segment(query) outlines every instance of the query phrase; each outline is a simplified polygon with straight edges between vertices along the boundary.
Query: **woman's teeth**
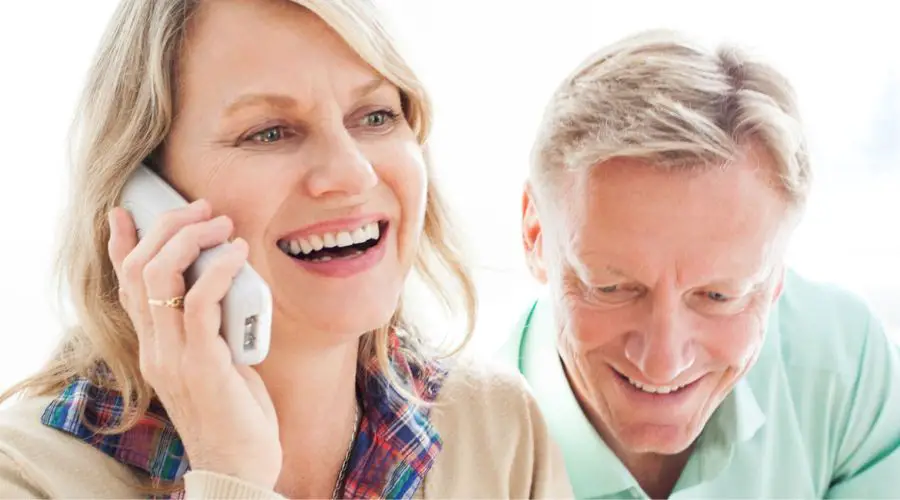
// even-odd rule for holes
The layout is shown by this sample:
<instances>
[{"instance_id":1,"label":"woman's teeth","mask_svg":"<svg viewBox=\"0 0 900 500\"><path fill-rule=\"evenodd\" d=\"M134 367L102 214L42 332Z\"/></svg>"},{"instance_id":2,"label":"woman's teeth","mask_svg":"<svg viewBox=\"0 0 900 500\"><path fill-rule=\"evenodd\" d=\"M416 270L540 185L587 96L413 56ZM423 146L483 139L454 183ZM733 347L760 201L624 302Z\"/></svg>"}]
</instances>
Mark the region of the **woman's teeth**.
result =
<instances>
[{"instance_id":1,"label":"woman's teeth","mask_svg":"<svg viewBox=\"0 0 900 500\"><path fill-rule=\"evenodd\" d=\"M633 386L644 392L655 394L668 394L672 392L678 391L686 385L668 386L654 386L646 384L642 384L630 378L626 377L629 383Z\"/></svg>"},{"instance_id":2,"label":"woman's teeth","mask_svg":"<svg viewBox=\"0 0 900 500\"><path fill-rule=\"evenodd\" d=\"M323 249L336 248L343 248L380 239L380 233L379 222L373 222L350 231L344 231L333 233L314 234L291 240L283 240L278 243L279 247L286 253L295 257L302 257ZM320 258L330 260L330 256L324 256Z\"/></svg>"}]
</instances>

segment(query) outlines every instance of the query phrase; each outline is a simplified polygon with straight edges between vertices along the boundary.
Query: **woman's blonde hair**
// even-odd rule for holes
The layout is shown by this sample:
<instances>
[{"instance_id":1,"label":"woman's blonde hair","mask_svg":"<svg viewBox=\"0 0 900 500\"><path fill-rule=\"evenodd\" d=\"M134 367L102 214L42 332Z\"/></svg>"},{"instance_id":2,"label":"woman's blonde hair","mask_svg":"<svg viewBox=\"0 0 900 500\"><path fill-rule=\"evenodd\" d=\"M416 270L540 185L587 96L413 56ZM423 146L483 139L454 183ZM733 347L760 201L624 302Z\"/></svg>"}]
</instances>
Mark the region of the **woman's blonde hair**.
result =
<instances>
[{"instance_id":1,"label":"woman's blonde hair","mask_svg":"<svg viewBox=\"0 0 900 500\"><path fill-rule=\"evenodd\" d=\"M107 253L109 230L106 214L117 205L123 186L135 167L163 144L173 119L177 66L190 19L196 12L201 0L123 0L112 18L92 66L73 128L74 163L69 204L63 224L57 264L60 291L70 294L75 312L75 326L68 330L46 368L7 391L0 401L16 393L55 394L75 377L92 375L99 364L105 366L110 388L121 392L126 406L123 422L104 433L122 432L133 426L146 410L154 393L139 373L138 341L130 320L118 301L117 280ZM401 90L404 113L424 151L431 177L426 145L431 119L430 102L421 84L398 51L370 0L291 0L322 18L361 58ZM461 303L468 329L458 351L469 339L475 322L475 288L451 234L447 207L435 185L429 181L423 236L414 269L445 307L453 311ZM418 393L391 368L388 333L393 330L401 332L403 353L411 362L425 362L431 351L399 307L388 326L365 334L360 344L360 363L375 363L400 393L417 400Z\"/></svg>"},{"instance_id":2,"label":"woman's blonde hair","mask_svg":"<svg viewBox=\"0 0 900 500\"><path fill-rule=\"evenodd\" d=\"M613 158L635 158L663 168L693 168L725 164L735 161L750 143L760 144L775 160L773 176L778 186L794 204L802 205L807 197L811 180L811 171L797 105L792 87L778 71L734 46L706 47L677 32L653 30L630 36L591 55L559 85L546 109L532 153L531 180L539 185L552 184L558 172L587 169Z\"/></svg>"}]
</instances>

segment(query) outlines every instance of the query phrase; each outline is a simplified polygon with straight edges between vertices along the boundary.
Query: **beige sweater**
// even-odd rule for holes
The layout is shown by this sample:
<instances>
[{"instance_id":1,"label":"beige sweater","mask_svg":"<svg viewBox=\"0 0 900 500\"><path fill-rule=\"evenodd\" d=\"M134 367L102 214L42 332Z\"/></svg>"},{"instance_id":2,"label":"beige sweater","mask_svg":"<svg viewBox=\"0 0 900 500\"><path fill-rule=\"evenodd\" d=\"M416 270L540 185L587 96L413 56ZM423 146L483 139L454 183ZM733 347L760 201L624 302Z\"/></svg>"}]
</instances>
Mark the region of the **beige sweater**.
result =
<instances>
[{"instance_id":1,"label":"beige sweater","mask_svg":"<svg viewBox=\"0 0 900 500\"><path fill-rule=\"evenodd\" d=\"M571 498L572 494L560 452L550 439L544 421L533 398L519 374L492 367L467 363L451 371L431 412L431 419L445 445L416 494L416 498ZM14 403L0 412L0 498L139 498L144 496L135 486L135 473L106 454L68 435L43 425L39 418L50 398L36 398ZM186 498L253 499L281 499L279 495L229 477L203 471L191 471L185 477Z\"/></svg>"}]
</instances>

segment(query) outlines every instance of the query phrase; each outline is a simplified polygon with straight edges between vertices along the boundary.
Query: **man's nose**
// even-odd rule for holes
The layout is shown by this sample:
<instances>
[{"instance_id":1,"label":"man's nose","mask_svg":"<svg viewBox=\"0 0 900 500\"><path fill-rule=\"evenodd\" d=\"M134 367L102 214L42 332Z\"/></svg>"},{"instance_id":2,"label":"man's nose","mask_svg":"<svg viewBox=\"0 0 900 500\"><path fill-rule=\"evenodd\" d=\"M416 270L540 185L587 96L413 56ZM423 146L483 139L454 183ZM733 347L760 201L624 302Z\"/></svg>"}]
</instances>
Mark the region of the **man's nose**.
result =
<instances>
[{"instance_id":1,"label":"man's nose","mask_svg":"<svg viewBox=\"0 0 900 500\"><path fill-rule=\"evenodd\" d=\"M646 378L646 382L656 385L670 385L679 381L679 377L692 366L696 358L695 339L687 320L686 314L677 300L662 299L653 302L652 311L642 331L632 333L626 342L625 351L626 358L634 364Z\"/></svg>"},{"instance_id":2,"label":"man's nose","mask_svg":"<svg viewBox=\"0 0 900 500\"><path fill-rule=\"evenodd\" d=\"M305 188L311 197L324 197L332 195L355 196L366 192L378 184L378 177L372 164L360 148L358 143L344 128L320 135L312 144L313 154L310 155L311 167L304 179Z\"/></svg>"}]
</instances>

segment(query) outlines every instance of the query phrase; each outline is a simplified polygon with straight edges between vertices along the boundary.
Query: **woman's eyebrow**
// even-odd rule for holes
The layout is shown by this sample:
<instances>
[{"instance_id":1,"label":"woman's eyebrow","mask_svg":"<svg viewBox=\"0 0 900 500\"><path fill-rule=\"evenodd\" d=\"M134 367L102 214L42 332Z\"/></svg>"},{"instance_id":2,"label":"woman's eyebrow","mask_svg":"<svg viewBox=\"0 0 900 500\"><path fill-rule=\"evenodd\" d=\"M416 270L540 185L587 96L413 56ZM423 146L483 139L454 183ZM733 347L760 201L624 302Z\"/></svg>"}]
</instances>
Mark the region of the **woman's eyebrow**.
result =
<instances>
[{"instance_id":1,"label":"woman's eyebrow","mask_svg":"<svg viewBox=\"0 0 900 500\"><path fill-rule=\"evenodd\" d=\"M292 108L297 106L297 100L290 96L285 94L255 93L242 95L233 100L226 108L224 114L226 116L230 116L235 114L244 108L263 105L275 108ZM389 84L387 80L380 76L376 76L353 89L351 92L355 99L359 99L368 95L379 89L383 86Z\"/></svg>"},{"instance_id":2,"label":"woman's eyebrow","mask_svg":"<svg viewBox=\"0 0 900 500\"><path fill-rule=\"evenodd\" d=\"M297 102L293 97L282 94L268 94L255 93L251 94L245 94L238 97L227 106L224 113L225 116L230 116L235 114L242 109L255 106L264 105L276 108L289 108L296 107Z\"/></svg>"}]
</instances>

